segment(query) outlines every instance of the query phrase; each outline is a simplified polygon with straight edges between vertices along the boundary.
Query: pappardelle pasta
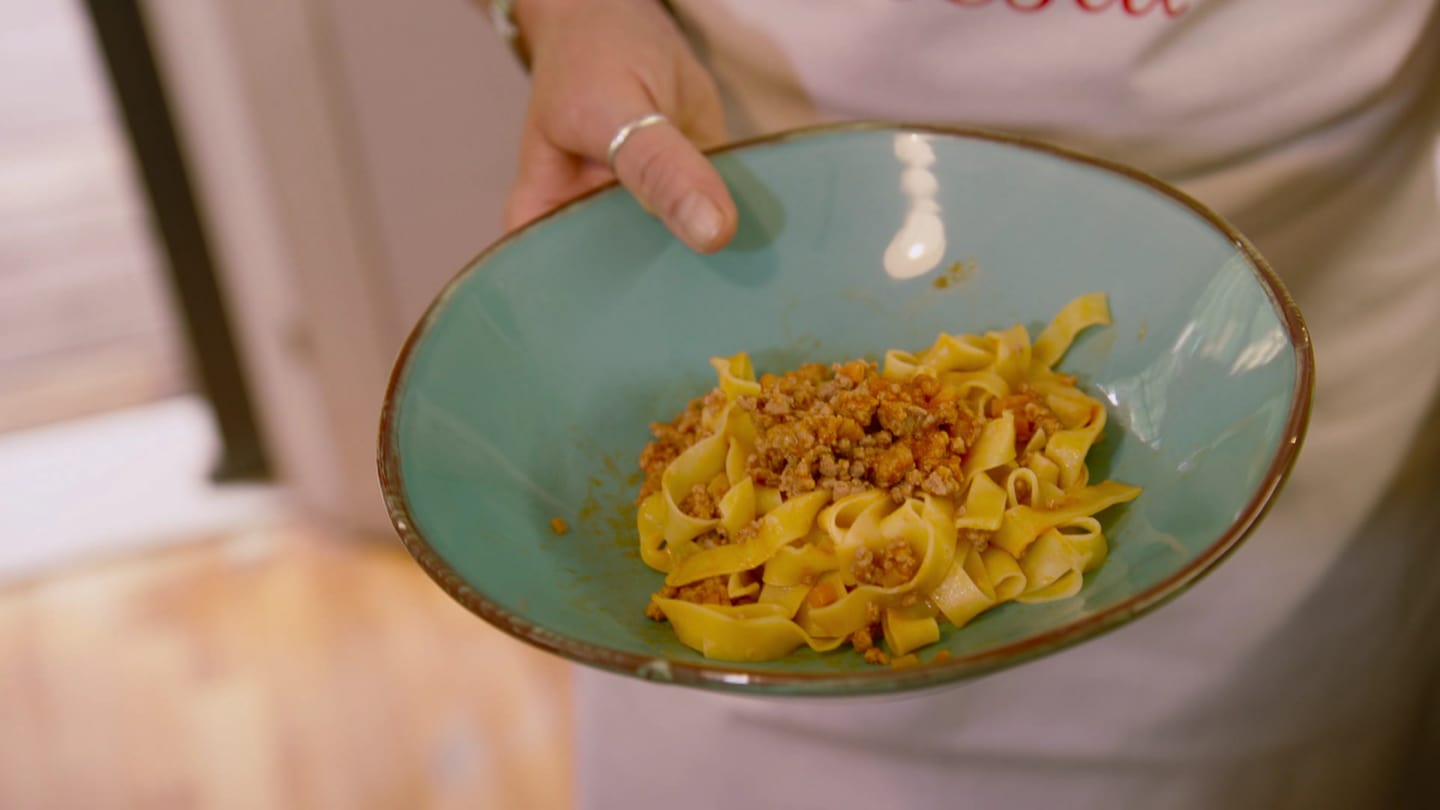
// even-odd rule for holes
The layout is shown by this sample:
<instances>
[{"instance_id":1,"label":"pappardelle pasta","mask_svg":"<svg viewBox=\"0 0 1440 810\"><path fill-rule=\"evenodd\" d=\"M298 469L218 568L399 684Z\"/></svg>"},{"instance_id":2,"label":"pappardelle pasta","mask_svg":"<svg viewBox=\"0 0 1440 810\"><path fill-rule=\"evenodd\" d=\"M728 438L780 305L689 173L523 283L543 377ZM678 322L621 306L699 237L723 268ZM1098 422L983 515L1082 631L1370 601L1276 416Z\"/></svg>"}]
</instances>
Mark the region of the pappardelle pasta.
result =
<instances>
[{"instance_id":1,"label":"pappardelle pasta","mask_svg":"<svg viewBox=\"0 0 1440 810\"><path fill-rule=\"evenodd\" d=\"M1111 481L1091 483L1085 458L1106 427L1106 409L1053 367L1084 328L1110 323L1107 297L1092 293L1069 302L1033 341L1024 326L972 335L943 334L923 353L888 350L880 366L859 360L827 367L815 364L757 378L747 353L712 360L719 384L670 423L651 426L655 437L640 455L645 478L638 501L638 534L643 562L665 575L664 586L651 598L646 615L669 623L681 642L714 660L757 661L782 657L803 646L826 652L847 643L874 664L910 654L939 640L942 620L958 628L1003 602L1035 603L1072 597L1108 551L1097 513L1138 496L1140 488Z\"/></svg>"}]
</instances>

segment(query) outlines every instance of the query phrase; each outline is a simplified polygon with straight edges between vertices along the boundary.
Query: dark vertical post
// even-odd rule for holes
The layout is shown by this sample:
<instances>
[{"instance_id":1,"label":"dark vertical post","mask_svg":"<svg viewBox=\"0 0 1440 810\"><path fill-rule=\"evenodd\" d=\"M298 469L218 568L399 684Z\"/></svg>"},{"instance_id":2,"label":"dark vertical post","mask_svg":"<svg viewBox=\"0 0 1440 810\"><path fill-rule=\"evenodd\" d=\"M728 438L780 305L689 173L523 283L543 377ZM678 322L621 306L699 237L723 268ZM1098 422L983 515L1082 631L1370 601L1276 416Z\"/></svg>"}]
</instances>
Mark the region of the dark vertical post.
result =
<instances>
[{"instance_id":1,"label":"dark vertical post","mask_svg":"<svg viewBox=\"0 0 1440 810\"><path fill-rule=\"evenodd\" d=\"M223 450L211 477L219 481L267 478L268 466L243 370L239 360L212 257L147 31L137 0L86 0L97 41L102 51L149 201L153 225L168 259L167 274L187 338L191 368L197 385L211 404Z\"/></svg>"}]
</instances>

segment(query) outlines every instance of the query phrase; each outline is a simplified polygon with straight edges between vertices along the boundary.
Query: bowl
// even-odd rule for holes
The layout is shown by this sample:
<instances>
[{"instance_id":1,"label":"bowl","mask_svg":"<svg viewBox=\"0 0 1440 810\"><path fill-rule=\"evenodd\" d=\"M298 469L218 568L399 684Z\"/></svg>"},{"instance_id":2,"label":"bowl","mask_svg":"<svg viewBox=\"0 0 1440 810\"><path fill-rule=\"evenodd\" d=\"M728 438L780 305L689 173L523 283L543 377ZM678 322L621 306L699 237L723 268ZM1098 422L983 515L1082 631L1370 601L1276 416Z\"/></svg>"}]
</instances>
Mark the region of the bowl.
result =
<instances>
[{"instance_id":1,"label":"bowl","mask_svg":"<svg viewBox=\"0 0 1440 810\"><path fill-rule=\"evenodd\" d=\"M1300 312L1272 270L1241 234L1192 198L1136 170L1044 144L991 133L863 122L813 128L733 145L710 154L740 207L739 232L730 248L708 257L689 252L617 186L595 191L492 245L448 283L415 327L395 364L381 418L378 467L393 528L420 565L455 600L495 626L540 648L603 670L673 684L766 695L863 695L932 687L1014 665L1092 638L1174 598L1221 562L1261 520L1298 454L1309 414L1313 356ZM1068 300L1093 291L1107 294L1113 323L1083 333L1059 366L1106 403L1110 423L1090 459L1092 474L1144 487L1138 499L1103 514L1111 555L1073 598L1038 605L1004 604L960 629L948 627L918 665L900 670L869 664L849 648L758 663L711 661L681 644L668 626L647 620L643 610L664 579L639 559L636 531L637 458L654 421L665 421L716 383L709 358L748 351L760 372L929 346L939 332L979 332L1023 323L1035 334Z\"/></svg>"}]
</instances>

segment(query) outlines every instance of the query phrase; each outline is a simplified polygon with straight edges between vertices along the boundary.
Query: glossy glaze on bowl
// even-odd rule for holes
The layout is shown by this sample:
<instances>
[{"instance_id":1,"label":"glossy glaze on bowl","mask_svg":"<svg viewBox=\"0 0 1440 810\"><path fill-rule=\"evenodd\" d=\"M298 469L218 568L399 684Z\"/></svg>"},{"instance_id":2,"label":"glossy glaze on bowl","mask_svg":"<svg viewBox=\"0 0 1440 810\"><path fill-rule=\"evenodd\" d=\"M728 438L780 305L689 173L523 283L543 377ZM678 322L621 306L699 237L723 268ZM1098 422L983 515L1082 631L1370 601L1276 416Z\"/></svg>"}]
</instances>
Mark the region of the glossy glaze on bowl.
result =
<instances>
[{"instance_id":1,"label":"glossy glaze on bowl","mask_svg":"<svg viewBox=\"0 0 1440 810\"><path fill-rule=\"evenodd\" d=\"M1267 509L1299 451L1309 407L1313 358L1300 313L1262 258L1236 231L1195 201L1140 173L1044 145L976 132L863 124L818 128L731 147L713 155L741 207L741 229L732 247L712 257L690 254L618 188L596 192L491 247L452 280L414 331L397 361L381 421L379 469L388 509L400 537L425 570L459 602L505 631L574 660L637 677L753 693L851 695L928 687L1013 664L1068 646L1126 622L1181 592L1236 547ZM1092 475L1144 486L1136 502L1104 514L1112 554L1074 599L1041 605L1002 605L922 652L923 666L899 671L866 664L849 649L821 656L804 650L785 660L742 666L705 660L642 613L662 577L639 562L634 535L635 460L653 421L665 420L714 384L707 358L745 350L763 372L929 345L939 331L976 332L1020 322L1037 329L1071 298L1094 290L1108 293L1115 324L1086 333L1061 365L1111 404L1106 438L1091 457ZM886 264L907 238L937 256L932 268ZM917 213L939 221L942 245L926 223L915 226ZM572 527L561 537L548 524L556 516Z\"/></svg>"}]
</instances>

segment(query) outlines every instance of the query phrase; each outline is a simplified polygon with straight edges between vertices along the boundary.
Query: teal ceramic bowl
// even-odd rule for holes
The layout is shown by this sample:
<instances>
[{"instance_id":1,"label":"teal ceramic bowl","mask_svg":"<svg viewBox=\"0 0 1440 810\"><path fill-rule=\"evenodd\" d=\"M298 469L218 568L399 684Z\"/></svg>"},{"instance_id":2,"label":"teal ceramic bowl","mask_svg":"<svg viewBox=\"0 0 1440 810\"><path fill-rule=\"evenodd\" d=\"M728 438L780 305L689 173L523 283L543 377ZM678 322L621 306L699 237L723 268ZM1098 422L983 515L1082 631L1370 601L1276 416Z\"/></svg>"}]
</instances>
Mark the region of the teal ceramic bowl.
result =
<instances>
[{"instance_id":1,"label":"teal ceramic bowl","mask_svg":"<svg viewBox=\"0 0 1440 810\"><path fill-rule=\"evenodd\" d=\"M712 154L742 210L734 245L711 257L688 252L619 188L595 192L488 248L443 290L410 336L396 364L382 418L378 468L393 527L420 565L452 597L490 623L534 645L590 666L657 681L763 694L854 695L933 687L1062 649L1133 619L1185 590L1236 547L1261 518L1298 454L1309 411L1313 359L1301 315L1275 275L1239 233L1195 201L1139 172L1044 145L974 132L864 124L813 129L729 147ZM900 670L870 665L850 649L743 665L704 659L642 613L663 577L640 562L635 535L636 460L652 421L666 421L715 382L708 358L747 350L762 372L931 345L938 332L977 332L1022 323L1037 331L1066 301L1088 292L1108 293L1114 325L1085 332L1060 366L1109 403L1107 436L1091 455L1092 479L1112 478L1145 488L1136 501L1103 514L1112 553L1073 599L1037 605L1006 604L943 636L922 658L944 649L949 661ZM563 536L550 530L556 516L571 527Z\"/></svg>"}]
</instances>

